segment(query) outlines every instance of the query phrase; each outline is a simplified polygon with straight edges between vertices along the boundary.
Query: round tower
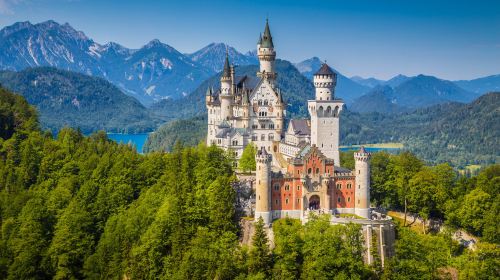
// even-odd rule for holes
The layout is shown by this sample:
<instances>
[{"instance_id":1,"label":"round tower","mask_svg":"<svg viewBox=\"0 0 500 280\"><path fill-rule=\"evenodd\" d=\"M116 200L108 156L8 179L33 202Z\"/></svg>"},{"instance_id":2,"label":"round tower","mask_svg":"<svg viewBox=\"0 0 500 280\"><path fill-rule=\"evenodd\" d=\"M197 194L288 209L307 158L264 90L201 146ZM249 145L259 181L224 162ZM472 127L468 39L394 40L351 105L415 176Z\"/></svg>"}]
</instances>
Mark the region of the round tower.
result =
<instances>
[{"instance_id":1,"label":"round tower","mask_svg":"<svg viewBox=\"0 0 500 280\"><path fill-rule=\"evenodd\" d=\"M366 151L362 146L358 152L354 153L355 165L355 182L356 186L355 197L355 214L364 218L370 219L370 165L369 161L372 155Z\"/></svg>"},{"instance_id":2,"label":"round tower","mask_svg":"<svg viewBox=\"0 0 500 280\"><path fill-rule=\"evenodd\" d=\"M256 222L261 216L266 226L272 222L271 211L271 167L272 157L263 146L258 151L256 155L256 186L255 190L256 195L255 197L256 201L255 206L255 218Z\"/></svg>"},{"instance_id":3,"label":"round tower","mask_svg":"<svg viewBox=\"0 0 500 280\"><path fill-rule=\"evenodd\" d=\"M220 77L221 85L221 91L219 96L221 105L221 119L225 120L229 120L232 116L233 109L232 108L232 100L233 98L231 94L232 80L231 73L231 69L229 63L228 53L226 51L226 55L224 67L221 78Z\"/></svg>"},{"instance_id":4,"label":"round tower","mask_svg":"<svg viewBox=\"0 0 500 280\"><path fill-rule=\"evenodd\" d=\"M274 66L275 62L276 54L268 22L266 19L266 24L264 32L259 41L257 45L257 54L259 59L260 65L260 72L257 72L258 76L264 77L264 76L273 81L276 77L276 74L274 70Z\"/></svg>"},{"instance_id":5,"label":"round tower","mask_svg":"<svg viewBox=\"0 0 500 280\"><path fill-rule=\"evenodd\" d=\"M315 92L316 100L334 100L334 89L336 85L337 79L337 74L325 63L323 63L320 69L314 74L313 79L315 88Z\"/></svg>"}]
</instances>

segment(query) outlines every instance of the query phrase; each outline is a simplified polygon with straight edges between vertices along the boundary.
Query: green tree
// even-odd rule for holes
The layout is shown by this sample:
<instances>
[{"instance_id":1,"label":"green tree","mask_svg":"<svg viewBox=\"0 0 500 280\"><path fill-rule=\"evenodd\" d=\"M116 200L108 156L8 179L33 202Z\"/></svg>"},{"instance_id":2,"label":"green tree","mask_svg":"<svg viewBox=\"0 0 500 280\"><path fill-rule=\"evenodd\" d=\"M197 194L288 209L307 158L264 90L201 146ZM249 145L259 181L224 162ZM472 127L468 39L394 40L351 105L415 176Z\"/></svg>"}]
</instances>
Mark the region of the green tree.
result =
<instances>
[{"instance_id":1,"label":"green tree","mask_svg":"<svg viewBox=\"0 0 500 280\"><path fill-rule=\"evenodd\" d=\"M252 238L252 246L249 253L249 261L248 266L249 270L249 274L256 275L263 275L267 277L270 273L269 273L272 266L272 258L271 253L269 247L267 234L264 228L264 222L261 216L255 224L255 229L254 234Z\"/></svg>"},{"instance_id":2,"label":"green tree","mask_svg":"<svg viewBox=\"0 0 500 280\"><path fill-rule=\"evenodd\" d=\"M296 219L284 218L286 219L281 219L273 223L274 240L275 246L273 250L274 262L273 275L273 279L298 279L300 275L300 272L303 259L302 253L303 239L303 228L300 220Z\"/></svg>"},{"instance_id":3,"label":"green tree","mask_svg":"<svg viewBox=\"0 0 500 280\"><path fill-rule=\"evenodd\" d=\"M239 161L239 168L245 172L255 171L256 167L255 156L257 152L257 150L256 146L252 143L249 143L245 148Z\"/></svg>"}]
</instances>

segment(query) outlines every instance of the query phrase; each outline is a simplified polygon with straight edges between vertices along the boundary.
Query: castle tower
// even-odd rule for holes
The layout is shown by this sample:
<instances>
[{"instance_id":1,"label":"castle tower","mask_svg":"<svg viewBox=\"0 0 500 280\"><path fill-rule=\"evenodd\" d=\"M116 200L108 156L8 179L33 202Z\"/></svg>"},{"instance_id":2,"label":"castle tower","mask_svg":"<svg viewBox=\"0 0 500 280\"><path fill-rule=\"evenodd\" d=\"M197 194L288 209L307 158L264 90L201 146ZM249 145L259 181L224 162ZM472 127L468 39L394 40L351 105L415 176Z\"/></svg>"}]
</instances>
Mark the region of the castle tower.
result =
<instances>
[{"instance_id":1,"label":"castle tower","mask_svg":"<svg viewBox=\"0 0 500 280\"><path fill-rule=\"evenodd\" d=\"M261 149L257 152L256 157L256 191L255 220L258 220L261 216L265 224L269 224L272 222L271 211L271 168L272 156L268 154L265 148L261 146Z\"/></svg>"},{"instance_id":2,"label":"castle tower","mask_svg":"<svg viewBox=\"0 0 500 280\"><path fill-rule=\"evenodd\" d=\"M370 165L369 161L371 156L371 154L366 151L362 146L358 152L354 153L355 165L355 174L356 178L355 180L356 184L355 189L355 214L362 217L366 218L370 218Z\"/></svg>"},{"instance_id":3,"label":"castle tower","mask_svg":"<svg viewBox=\"0 0 500 280\"><path fill-rule=\"evenodd\" d=\"M242 112L243 110L242 123L244 128L248 128L250 125L250 110L251 104L249 99L249 95L247 91L245 89L242 95Z\"/></svg>"},{"instance_id":4,"label":"castle tower","mask_svg":"<svg viewBox=\"0 0 500 280\"><path fill-rule=\"evenodd\" d=\"M268 22L266 18L266 24L264 32L262 36L261 36L257 45L257 54L259 59L260 65L260 71L256 74L260 77L267 77L272 83L276 79L276 75L274 67L276 55L272 38Z\"/></svg>"},{"instance_id":5,"label":"castle tower","mask_svg":"<svg viewBox=\"0 0 500 280\"><path fill-rule=\"evenodd\" d=\"M315 100L308 100L308 108L311 118L311 144L316 145L327 158L333 159L335 165L340 166L339 141L340 137L339 124L339 115L344 104L342 100L334 98L334 92L337 76L327 64L323 63L320 69L314 74Z\"/></svg>"},{"instance_id":6,"label":"castle tower","mask_svg":"<svg viewBox=\"0 0 500 280\"><path fill-rule=\"evenodd\" d=\"M208 86L206 93L206 98L207 116L208 114L207 120L208 124L207 139L207 146L211 145L215 139L215 128L217 120L215 107L213 104L213 90L209 87Z\"/></svg>"},{"instance_id":7,"label":"castle tower","mask_svg":"<svg viewBox=\"0 0 500 280\"><path fill-rule=\"evenodd\" d=\"M229 62L228 54L226 51L226 55L224 67L221 78L220 77L221 85L220 99L221 105L221 120L229 120L232 116L233 111L232 106L232 102L233 98L232 93L232 77L231 68Z\"/></svg>"}]
</instances>

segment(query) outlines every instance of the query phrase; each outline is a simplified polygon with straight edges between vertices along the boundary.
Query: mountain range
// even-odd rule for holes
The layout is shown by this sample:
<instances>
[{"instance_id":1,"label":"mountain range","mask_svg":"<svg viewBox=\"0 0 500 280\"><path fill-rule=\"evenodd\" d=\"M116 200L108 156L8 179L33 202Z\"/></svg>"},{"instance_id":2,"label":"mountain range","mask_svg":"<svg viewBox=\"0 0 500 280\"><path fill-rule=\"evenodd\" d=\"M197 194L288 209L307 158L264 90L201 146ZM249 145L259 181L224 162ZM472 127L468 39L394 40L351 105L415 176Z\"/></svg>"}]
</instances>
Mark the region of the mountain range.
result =
<instances>
[{"instance_id":1,"label":"mountain range","mask_svg":"<svg viewBox=\"0 0 500 280\"><path fill-rule=\"evenodd\" d=\"M29 68L19 72L7 71L0 71L0 84L5 88L24 96L29 103L37 108L40 115L40 121L43 129L49 129L53 132L59 131L62 127L67 126L80 129L83 133L90 133L100 129L110 132L135 133L152 131L163 121L152 116L146 107L132 97L125 94L112 84L103 78L94 77L79 73L47 67L40 68Z\"/></svg>"},{"instance_id":2,"label":"mountain range","mask_svg":"<svg viewBox=\"0 0 500 280\"><path fill-rule=\"evenodd\" d=\"M361 112L369 112L392 113L403 112L449 102L458 102L467 103L478 97L481 94L467 91L450 81L442 80L432 76L419 75L414 77L408 78L403 82L396 86L392 87L384 83L375 87L371 91L355 100L350 107L352 111Z\"/></svg>"}]
</instances>

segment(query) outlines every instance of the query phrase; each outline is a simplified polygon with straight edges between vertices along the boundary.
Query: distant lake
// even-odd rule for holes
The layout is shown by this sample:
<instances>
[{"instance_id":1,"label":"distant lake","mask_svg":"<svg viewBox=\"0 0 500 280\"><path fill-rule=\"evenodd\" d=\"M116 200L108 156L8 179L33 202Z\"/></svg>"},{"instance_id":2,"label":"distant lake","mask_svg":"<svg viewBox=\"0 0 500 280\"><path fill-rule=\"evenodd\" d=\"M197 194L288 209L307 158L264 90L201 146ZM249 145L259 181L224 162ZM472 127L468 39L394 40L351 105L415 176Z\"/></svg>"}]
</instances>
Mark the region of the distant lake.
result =
<instances>
[{"instance_id":1,"label":"distant lake","mask_svg":"<svg viewBox=\"0 0 500 280\"><path fill-rule=\"evenodd\" d=\"M374 152L385 151L389 152L394 151L394 152L400 150L400 148L396 148L378 147L365 147L365 150L368 152ZM358 146L349 146L347 147L342 147L338 149L341 149L339 150L344 152L353 150L356 151L357 151L361 148Z\"/></svg>"},{"instance_id":2,"label":"distant lake","mask_svg":"<svg viewBox=\"0 0 500 280\"><path fill-rule=\"evenodd\" d=\"M145 143L149 134L150 133L130 134L112 133L108 133L107 135L109 139L110 139L118 143L128 144L130 143L134 145L139 153L142 153L142 150Z\"/></svg>"}]
</instances>

